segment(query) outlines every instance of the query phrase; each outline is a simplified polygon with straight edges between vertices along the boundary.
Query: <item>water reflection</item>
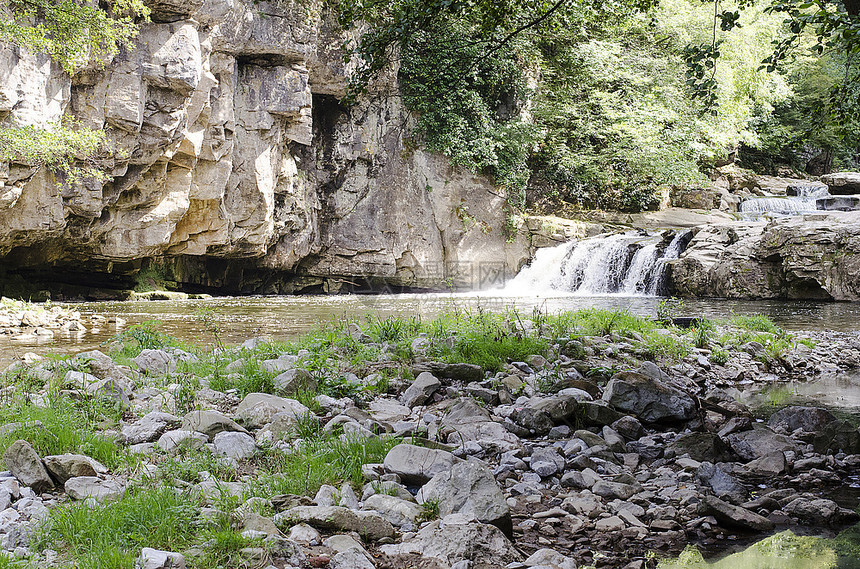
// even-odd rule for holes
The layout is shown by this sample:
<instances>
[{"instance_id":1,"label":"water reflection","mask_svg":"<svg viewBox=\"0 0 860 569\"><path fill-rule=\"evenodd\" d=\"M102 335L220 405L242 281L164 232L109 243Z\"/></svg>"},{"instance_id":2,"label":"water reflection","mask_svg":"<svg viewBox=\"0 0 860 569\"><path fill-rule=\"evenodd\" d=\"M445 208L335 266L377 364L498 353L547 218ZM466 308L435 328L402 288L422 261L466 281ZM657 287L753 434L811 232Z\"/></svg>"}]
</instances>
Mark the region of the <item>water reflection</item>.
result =
<instances>
[{"instance_id":1,"label":"water reflection","mask_svg":"<svg viewBox=\"0 0 860 569\"><path fill-rule=\"evenodd\" d=\"M695 548L688 548L678 559L660 562L657 569L860 569L860 560L856 555L857 544L853 537L857 530L855 526L834 539L805 536L797 536L790 531L782 532L764 539L741 552L729 555L717 561L711 562L705 561Z\"/></svg>"},{"instance_id":2,"label":"water reflection","mask_svg":"<svg viewBox=\"0 0 860 569\"><path fill-rule=\"evenodd\" d=\"M513 306L528 313L535 308L552 311L597 307L629 310L638 315L653 316L661 299L656 297L612 295L590 297L573 295L541 296L500 296L495 293L465 293L461 294L431 294L315 296L226 297L205 300L106 302L77 304L83 313L108 316L119 315L130 325L153 319L162 321L162 330L186 342L211 343L211 337L195 315L200 306L211 307L225 342L240 342L250 337L264 335L277 339L291 339L322 323L344 318L362 318L366 315L416 315L430 317L446 310L461 309L500 311ZM725 319L733 314L766 314L784 328L792 330L857 330L860 325L860 303L825 303L786 301L741 301L710 299L685 300L683 314ZM23 340L13 342L9 337L0 337L0 365L30 350L39 353L56 351L61 353L91 349L110 339L118 330L113 326L105 326L81 336L58 336L49 344Z\"/></svg>"}]
</instances>

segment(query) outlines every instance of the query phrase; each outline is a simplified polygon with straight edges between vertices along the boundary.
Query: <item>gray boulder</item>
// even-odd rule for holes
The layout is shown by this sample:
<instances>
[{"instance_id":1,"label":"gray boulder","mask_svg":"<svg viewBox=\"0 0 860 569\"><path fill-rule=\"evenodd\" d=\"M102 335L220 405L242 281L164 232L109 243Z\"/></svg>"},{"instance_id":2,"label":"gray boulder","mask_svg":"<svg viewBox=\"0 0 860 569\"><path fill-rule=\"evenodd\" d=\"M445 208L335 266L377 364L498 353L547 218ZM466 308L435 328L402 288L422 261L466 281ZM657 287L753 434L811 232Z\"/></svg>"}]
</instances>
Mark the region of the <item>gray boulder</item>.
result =
<instances>
[{"instance_id":1,"label":"gray boulder","mask_svg":"<svg viewBox=\"0 0 860 569\"><path fill-rule=\"evenodd\" d=\"M185 557L181 554L173 552L163 551L145 547L141 550L141 554L135 564L135 569L185 569L186 565Z\"/></svg>"},{"instance_id":2,"label":"gray boulder","mask_svg":"<svg viewBox=\"0 0 860 569\"><path fill-rule=\"evenodd\" d=\"M374 510L391 523L397 526L414 525L422 513L422 508L415 503L398 497L385 494L375 494L364 500L364 509Z\"/></svg>"},{"instance_id":3,"label":"gray boulder","mask_svg":"<svg viewBox=\"0 0 860 569\"><path fill-rule=\"evenodd\" d=\"M222 455L235 460L243 460L250 457L256 449L255 440L250 434L237 432L223 431L215 435L213 443L215 452Z\"/></svg>"},{"instance_id":4,"label":"gray boulder","mask_svg":"<svg viewBox=\"0 0 860 569\"><path fill-rule=\"evenodd\" d=\"M456 464L447 471L439 473L420 489L416 498L419 503L438 502L440 515L445 516L449 514L462 513L473 517L481 522L493 524L503 530L508 535L513 534L509 506L490 469L477 461L468 461Z\"/></svg>"},{"instance_id":5,"label":"gray boulder","mask_svg":"<svg viewBox=\"0 0 860 569\"><path fill-rule=\"evenodd\" d=\"M746 461L751 461L765 456L774 452L783 452L790 451L797 452L797 446L791 438L775 433L772 429L760 424L754 424L751 430L733 433L726 437L727 442L736 454Z\"/></svg>"},{"instance_id":6,"label":"gray boulder","mask_svg":"<svg viewBox=\"0 0 860 569\"><path fill-rule=\"evenodd\" d=\"M128 425L124 425L121 430L121 435L123 440L127 445L131 445L154 441L169 428L180 424L180 419L172 414L154 411L145 415L135 423Z\"/></svg>"},{"instance_id":7,"label":"gray boulder","mask_svg":"<svg viewBox=\"0 0 860 569\"><path fill-rule=\"evenodd\" d=\"M309 413L309 409L299 401L264 393L249 393L240 403L236 409L234 418L249 428L260 428L273 421L276 415L283 413L295 417L300 417Z\"/></svg>"},{"instance_id":8,"label":"gray boulder","mask_svg":"<svg viewBox=\"0 0 860 569\"><path fill-rule=\"evenodd\" d=\"M38 454L29 443L23 440L17 440L9 446L3 455L4 462L9 470L23 485L31 487L35 492L40 493L54 487L54 483L42 462Z\"/></svg>"},{"instance_id":9,"label":"gray boulder","mask_svg":"<svg viewBox=\"0 0 860 569\"><path fill-rule=\"evenodd\" d=\"M832 423L838 420L830 411L820 408L805 406L790 406L779 410L770 417L767 423L769 427L776 430L782 428L790 433L798 429L808 432L817 432Z\"/></svg>"},{"instance_id":10,"label":"gray boulder","mask_svg":"<svg viewBox=\"0 0 860 569\"><path fill-rule=\"evenodd\" d=\"M64 454L62 455L54 455L45 457L43 462L48 471L59 484L64 484L69 479L73 477L88 476L96 476L107 473L108 469L103 465L94 459L85 455L71 454Z\"/></svg>"},{"instance_id":11,"label":"gray boulder","mask_svg":"<svg viewBox=\"0 0 860 569\"><path fill-rule=\"evenodd\" d=\"M423 372L428 372L437 377L445 378L462 381L466 383L483 380L483 370L480 366L472 364L460 363L426 362L418 363L413 366L413 372L416 377Z\"/></svg>"},{"instance_id":12,"label":"gray boulder","mask_svg":"<svg viewBox=\"0 0 860 569\"><path fill-rule=\"evenodd\" d=\"M273 381L277 391L286 395L293 394L300 391L317 391L317 383L306 370L299 368L293 368L285 371L276 376Z\"/></svg>"},{"instance_id":13,"label":"gray boulder","mask_svg":"<svg viewBox=\"0 0 860 569\"><path fill-rule=\"evenodd\" d=\"M274 516L275 523L280 526L286 524L305 523L317 528L341 531L354 531L366 538L374 541L395 536L395 528L378 513L369 511L355 511L339 506L299 506L279 513Z\"/></svg>"},{"instance_id":14,"label":"gray boulder","mask_svg":"<svg viewBox=\"0 0 860 569\"><path fill-rule=\"evenodd\" d=\"M745 509L741 507L732 505L714 496L705 496L701 503L700 512L704 515L712 515L722 524L732 527L738 527L744 529L755 531L769 531L773 529L774 525L771 521L751 511Z\"/></svg>"},{"instance_id":15,"label":"gray boulder","mask_svg":"<svg viewBox=\"0 0 860 569\"><path fill-rule=\"evenodd\" d=\"M560 455L556 447L551 446L535 449L531 455L530 466L532 470L544 478L551 476L563 471L565 466L565 461L564 457Z\"/></svg>"},{"instance_id":16,"label":"gray boulder","mask_svg":"<svg viewBox=\"0 0 860 569\"><path fill-rule=\"evenodd\" d=\"M463 514L452 514L432 523L421 529L413 539L399 544L381 546L381 551L395 563L398 557L416 555L428 560L437 560L444 568L464 559L470 561L479 567L503 567L508 564L522 561L522 557L505 535L495 526L478 522Z\"/></svg>"},{"instance_id":17,"label":"gray boulder","mask_svg":"<svg viewBox=\"0 0 860 569\"><path fill-rule=\"evenodd\" d=\"M212 441L217 434L224 431L229 431L247 433L249 432L230 418L223 414L216 411L208 410L197 410L189 413L183 418L181 426L182 429L203 433Z\"/></svg>"},{"instance_id":18,"label":"gray boulder","mask_svg":"<svg viewBox=\"0 0 860 569\"><path fill-rule=\"evenodd\" d=\"M412 407L424 404L441 386L441 382L432 374L428 372L421 372L418 376L400 397L400 402L407 407Z\"/></svg>"},{"instance_id":19,"label":"gray boulder","mask_svg":"<svg viewBox=\"0 0 860 569\"><path fill-rule=\"evenodd\" d=\"M149 375L160 376L175 372L177 365L175 358L165 351L161 350L144 349L133 361L135 362L142 372Z\"/></svg>"},{"instance_id":20,"label":"gray boulder","mask_svg":"<svg viewBox=\"0 0 860 569\"><path fill-rule=\"evenodd\" d=\"M691 419L695 416L697 408L696 402L687 394L659 380L635 372L623 372L615 375L608 384L602 398L613 407L618 410L636 415L640 420L651 423L679 422Z\"/></svg>"},{"instance_id":21,"label":"gray boulder","mask_svg":"<svg viewBox=\"0 0 860 569\"><path fill-rule=\"evenodd\" d=\"M121 498L125 492L125 488L122 483L115 479L104 479L93 476L82 476L70 478L66 481L64 486L67 494L74 499L78 500L93 499L98 502L106 502L115 500Z\"/></svg>"},{"instance_id":22,"label":"gray boulder","mask_svg":"<svg viewBox=\"0 0 860 569\"><path fill-rule=\"evenodd\" d=\"M384 467L387 472L397 474L407 484L423 485L436 475L450 470L452 466L462 461L450 452L402 443L392 448L387 454L383 462Z\"/></svg>"}]
</instances>

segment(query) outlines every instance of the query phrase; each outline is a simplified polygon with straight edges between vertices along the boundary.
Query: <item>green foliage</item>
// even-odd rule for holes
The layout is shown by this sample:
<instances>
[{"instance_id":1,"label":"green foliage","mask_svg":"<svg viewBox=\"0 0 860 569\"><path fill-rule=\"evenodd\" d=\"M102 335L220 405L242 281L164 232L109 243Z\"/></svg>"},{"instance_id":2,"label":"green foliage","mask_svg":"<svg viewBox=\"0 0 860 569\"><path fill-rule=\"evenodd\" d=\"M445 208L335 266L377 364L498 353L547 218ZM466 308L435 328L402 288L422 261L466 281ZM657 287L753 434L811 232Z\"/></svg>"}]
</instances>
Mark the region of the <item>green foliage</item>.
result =
<instances>
[{"instance_id":1,"label":"green foliage","mask_svg":"<svg viewBox=\"0 0 860 569\"><path fill-rule=\"evenodd\" d=\"M43 128L29 125L20 127L0 127L0 162L15 162L27 164L43 165L51 170L62 174L67 185L86 182L88 178L102 183L108 178L91 160L105 145L105 131L84 128L68 120L64 123L56 122Z\"/></svg>"},{"instance_id":2,"label":"green foliage","mask_svg":"<svg viewBox=\"0 0 860 569\"><path fill-rule=\"evenodd\" d=\"M10 400L5 401L0 410L0 422L8 426L0 438L0 454L16 440L23 439L30 443L41 456L69 453L85 454L99 461L109 468L119 466L124 460L123 454L112 439L102 434L99 429L106 421L112 423L118 420L118 407L110 400L97 397L89 397L75 401L61 395L53 389L44 399L45 406L36 406L29 400L27 392L21 392Z\"/></svg>"},{"instance_id":3,"label":"green foliage","mask_svg":"<svg viewBox=\"0 0 860 569\"><path fill-rule=\"evenodd\" d=\"M721 347L717 347L712 350L709 356L709 361L720 365L724 365L728 362L730 355L728 351Z\"/></svg>"},{"instance_id":4,"label":"green foliage","mask_svg":"<svg viewBox=\"0 0 860 569\"><path fill-rule=\"evenodd\" d=\"M440 502L437 498L424 501L421 505L421 512L418 517L417 522L433 521L440 517Z\"/></svg>"},{"instance_id":5,"label":"green foliage","mask_svg":"<svg viewBox=\"0 0 860 569\"><path fill-rule=\"evenodd\" d=\"M306 439L295 449L289 452L285 452L272 447L260 454L256 459L263 472L255 480L251 494L266 497L278 494L290 493L302 495L313 494L324 484L337 484L346 480L358 486L364 480L361 471L361 465L381 462L392 447L399 443L400 439L392 437L374 438L347 435L339 436L320 434L319 436Z\"/></svg>"},{"instance_id":6,"label":"green foliage","mask_svg":"<svg viewBox=\"0 0 860 569\"><path fill-rule=\"evenodd\" d=\"M117 335L112 339L121 343L119 354L128 358L133 358L138 356L143 349L160 349L165 347L178 345L178 342L170 336L157 330L158 321L150 320L142 323L133 325Z\"/></svg>"},{"instance_id":7,"label":"green foliage","mask_svg":"<svg viewBox=\"0 0 860 569\"><path fill-rule=\"evenodd\" d=\"M4 12L4 18L0 20L0 40L17 44L39 53L45 53L62 65L65 70L71 73L92 59L103 61L117 53L121 46L128 45L138 32L136 18L148 18L150 11L141 0L121 0L111 3L109 12L90 4L73 0L2 0L0 7ZM40 22L33 26L33 20Z\"/></svg>"},{"instance_id":8,"label":"green foliage","mask_svg":"<svg viewBox=\"0 0 860 569\"><path fill-rule=\"evenodd\" d=\"M38 541L39 549L54 548L61 544L66 558L80 569L131 569L142 546L171 551L180 551L190 543L196 531L195 521L198 517L200 509L199 501L195 496L162 486L151 488L133 486L127 490L123 498L109 504L100 504L89 501L77 502L52 510L44 533Z\"/></svg>"},{"instance_id":9,"label":"green foliage","mask_svg":"<svg viewBox=\"0 0 860 569\"><path fill-rule=\"evenodd\" d=\"M766 332L772 334L777 334L781 333L781 329L769 318L763 315L758 315L746 316L736 315L731 318L729 322L732 326L745 330L761 332Z\"/></svg>"}]
</instances>

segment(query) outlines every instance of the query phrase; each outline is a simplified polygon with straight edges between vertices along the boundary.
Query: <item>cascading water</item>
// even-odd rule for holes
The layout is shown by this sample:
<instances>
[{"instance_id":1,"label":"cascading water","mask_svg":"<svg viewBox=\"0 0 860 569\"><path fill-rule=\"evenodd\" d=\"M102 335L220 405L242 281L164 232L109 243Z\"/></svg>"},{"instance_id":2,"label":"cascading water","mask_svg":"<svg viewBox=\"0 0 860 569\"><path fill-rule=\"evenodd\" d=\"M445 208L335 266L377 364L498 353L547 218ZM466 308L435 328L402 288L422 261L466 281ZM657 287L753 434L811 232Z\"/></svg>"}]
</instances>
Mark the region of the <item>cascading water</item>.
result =
<instances>
[{"instance_id":1,"label":"cascading water","mask_svg":"<svg viewBox=\"0 0 860 569\"><path fill-rule=\"evenodd\" d=\"M646 235L636 232L600 236L539 250L530 265L522 270L505 288L505 292L515 294L534 294L558 292L570 292L583 295L623 294L628 295L658 295L664 293L665 283L666 263L678 257L690 239L690 231L676 232L670 242L663 234Z\"/></svg>"},{"instance_id":2,"label":"cascading water","mask_svg":"<svg viewBox=\"0 0 860 569\"><path fill-rule=\"evenodd\" d=\"M758 214L769 213L787 215L817 211L817 201L816 197L797 196L799 197L775 197L753 198L741 202L740 207L740 212L744 214Z\"/></svg>"}]
</instances>

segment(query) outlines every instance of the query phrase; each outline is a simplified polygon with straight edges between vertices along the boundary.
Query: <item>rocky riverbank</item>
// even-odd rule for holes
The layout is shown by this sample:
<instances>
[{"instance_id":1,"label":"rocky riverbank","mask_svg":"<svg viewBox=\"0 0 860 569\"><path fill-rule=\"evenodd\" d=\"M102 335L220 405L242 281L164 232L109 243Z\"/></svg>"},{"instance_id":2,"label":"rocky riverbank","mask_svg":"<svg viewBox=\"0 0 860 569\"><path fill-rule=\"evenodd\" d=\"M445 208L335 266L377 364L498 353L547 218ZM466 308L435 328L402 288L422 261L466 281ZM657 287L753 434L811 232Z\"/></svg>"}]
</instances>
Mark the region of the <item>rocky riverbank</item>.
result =
<instances>
[{"instance_id":1,"label":"rocky riverbank","mask_svg":"<svg viewBox=\"0 0 860 569\"><path fill-rule=\"evenodd\" d=\"M0 545L18 558L44 566L87 561L81 566L205 567L242 565L339 568L646 567L694 542L716 549L780 529L808 526L837 530L859 519L855 513L828 498L860 473L860 431L823 408L789 407L760 418L731 395L742 385L843 372L860 366L860 338L853 334L789 335L764 318L740 318L683 329L617 312L591 310L557 315L452 313L430 322L390 318L323 329L290 346L252 338L239 347L204 352L181 346L147 326L132 327L105 349L66 358L15 364L6 370L0 439L8 472L0 475Z\"/></svg>"}]
</instances>

